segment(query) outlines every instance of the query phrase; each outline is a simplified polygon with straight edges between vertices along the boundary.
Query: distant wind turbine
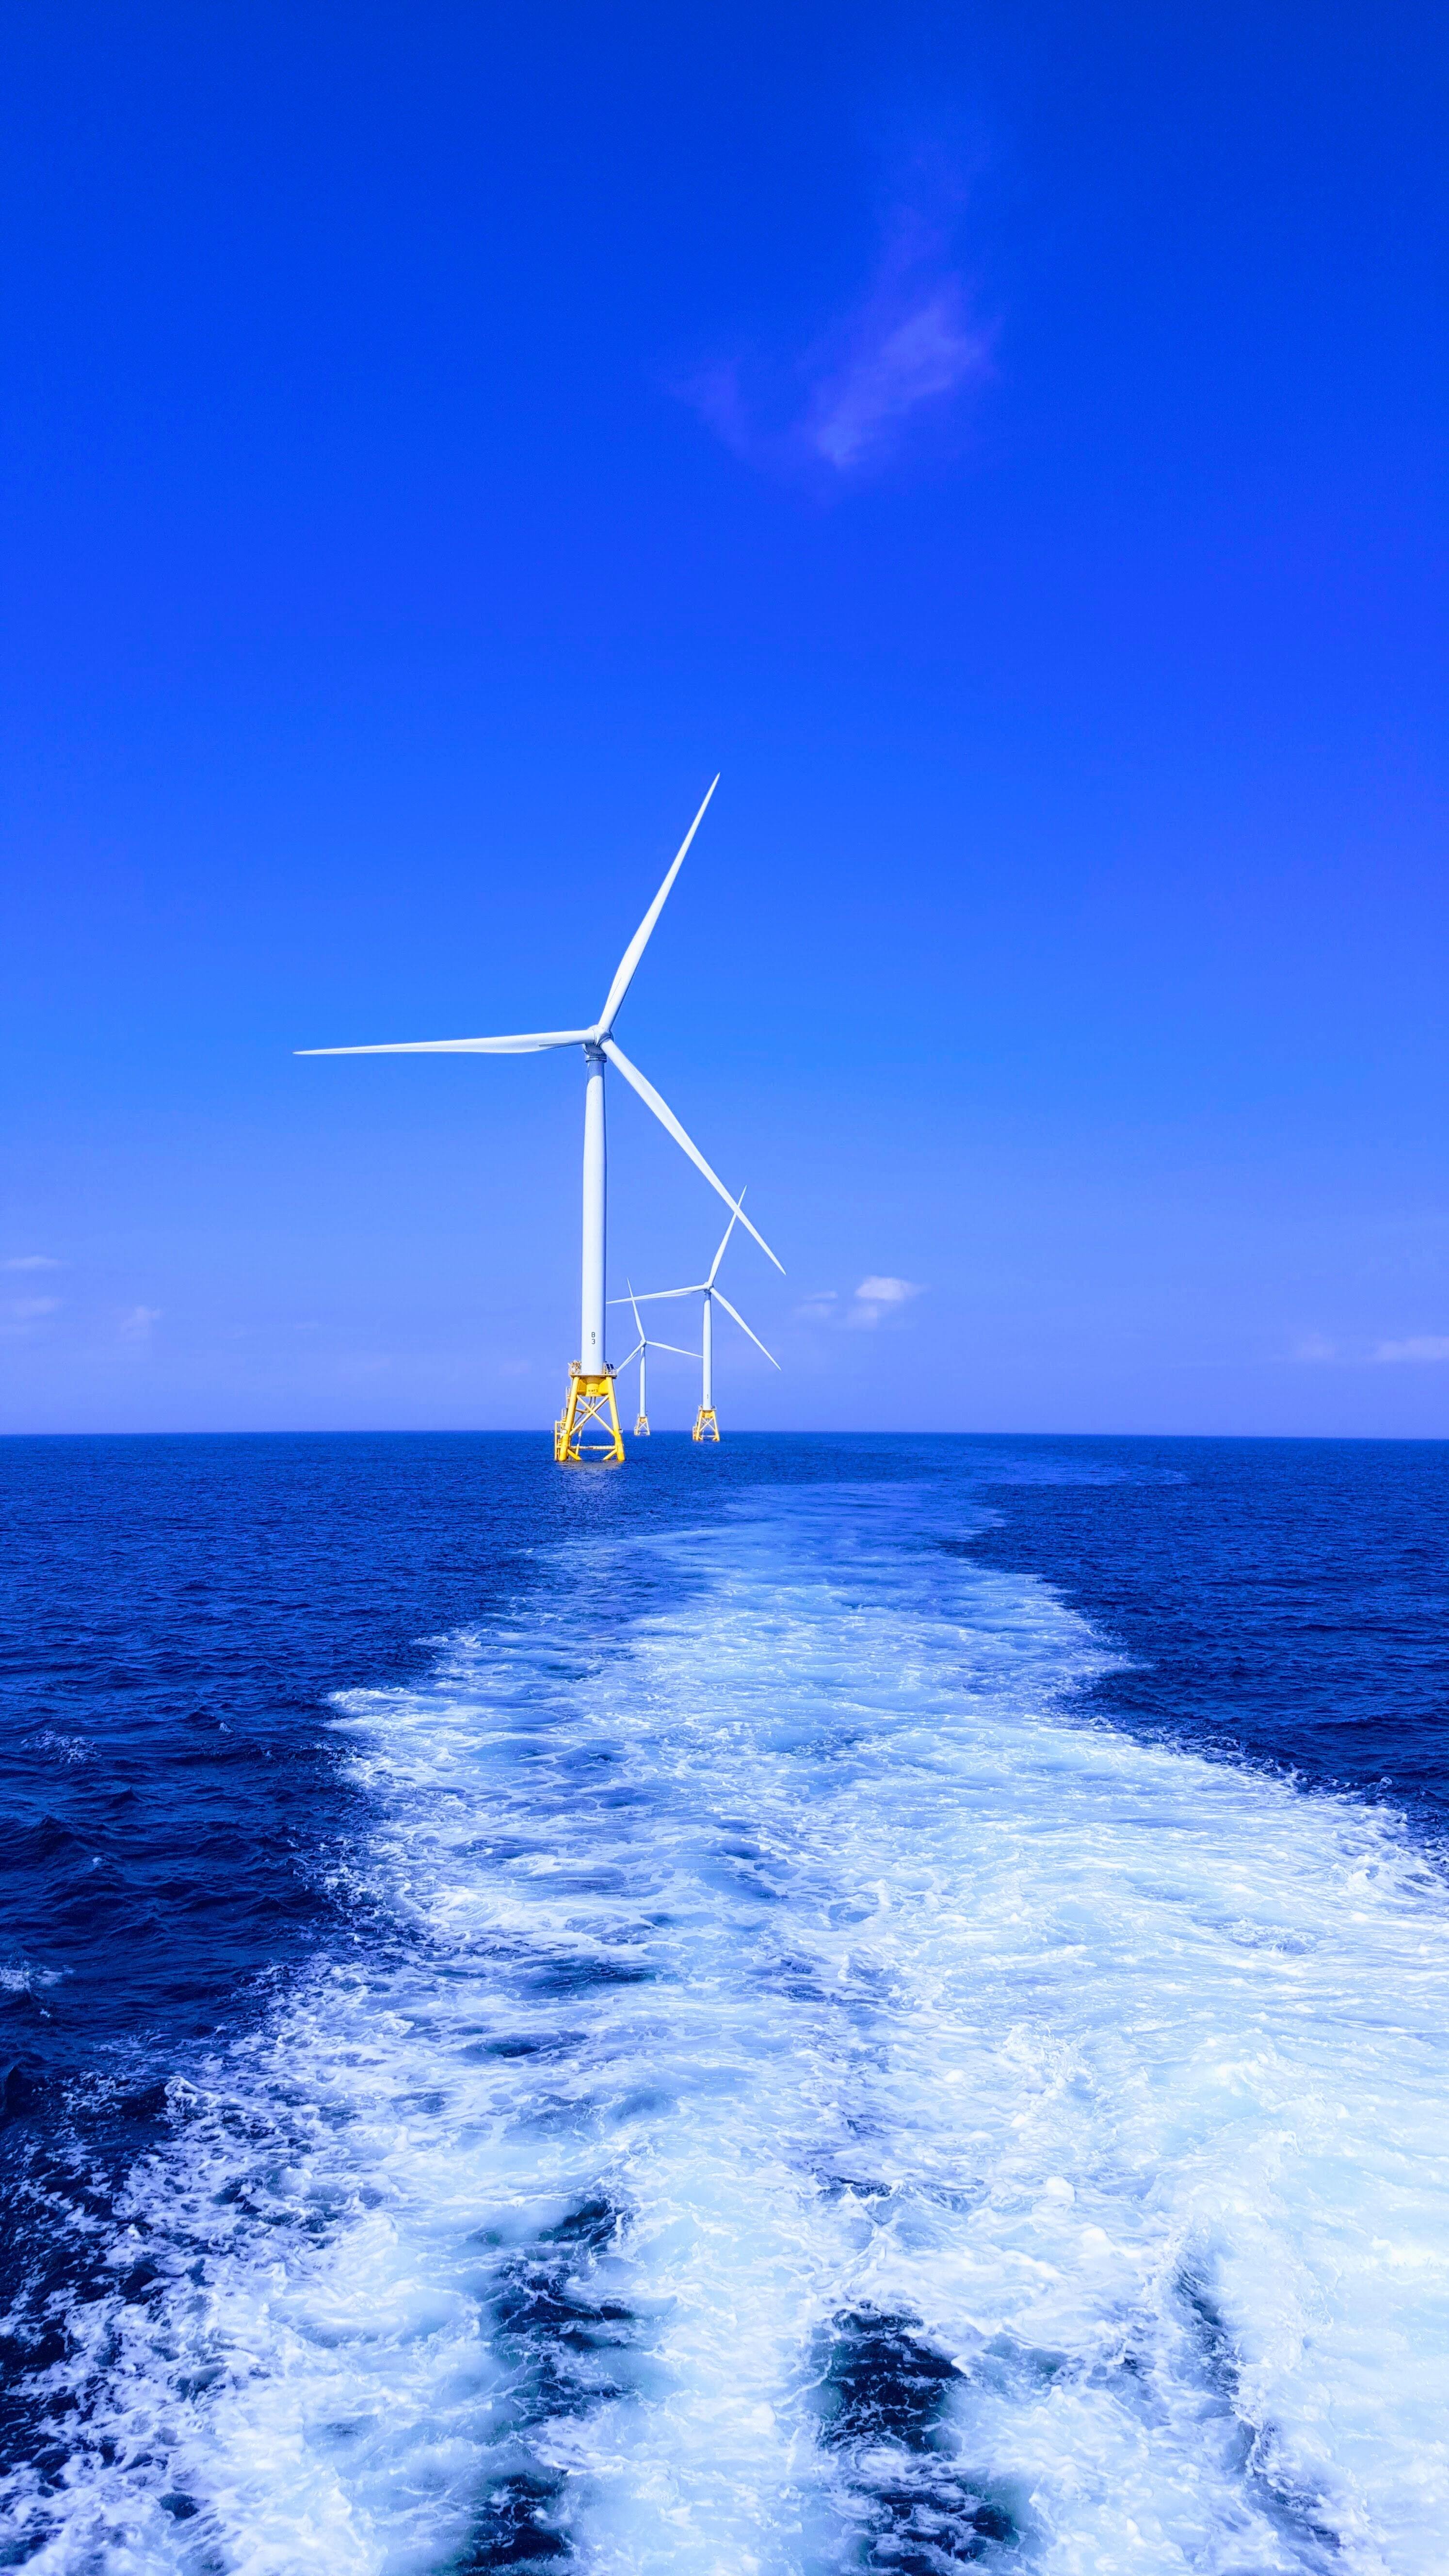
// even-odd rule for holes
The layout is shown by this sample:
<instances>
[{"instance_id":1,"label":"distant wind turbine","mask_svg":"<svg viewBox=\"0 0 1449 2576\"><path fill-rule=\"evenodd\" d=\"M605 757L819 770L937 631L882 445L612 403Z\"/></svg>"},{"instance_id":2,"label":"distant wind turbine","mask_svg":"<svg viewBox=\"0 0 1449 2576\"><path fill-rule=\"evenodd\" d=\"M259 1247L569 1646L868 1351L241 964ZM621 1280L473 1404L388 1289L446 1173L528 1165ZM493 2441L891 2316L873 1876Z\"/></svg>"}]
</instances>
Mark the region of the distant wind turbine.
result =
<instances>
[{"instance_id":1,"label":"distant wind turbine","mask_svg":"<svg viewBox=\"0 0 1449 2576\"><path fill-rule=\"evenodd\" d=\"M656 896L621 959L598 1019L590 1027L539 1033L298 1050L303 1055L375 1055L404 1053L525 1054L581 1044L586 1063L583 1175L581 1359L570 1363L566 1413L555 1423L555 1458L563 1464L622 1463L625 1454L605 1344L606 1164L604 1093L605 1060L611 1062L732 1210L731 1227L740 1212L736 1202L657 1091L623 1053L613 1037L613 1025L663 907L719 780L716 776ZM784 1267L747 1217L741 1220L779 1270ZM585 1442L582 1436L589 1423L597 1423L604 1439Z\"/></svg>"},{"instance_id":2,"label":"distant wind turbine","mask_svg":"<svg viewBox=\"0 0 1449 2576\"><path fill-rule=\"evenodd\" d=\"M634 1360L638 1360L638 1404L634 1432L635 1437L650 1437L650 1426L647 1414L646 1368L648 1350L652 1348L695 1359L702 1354L662 1342L645 1334L630 1282L628 1302L633 1306L636 1327L639 1333L639 1341L621 1365L627 1368Z\"/></svg>"},{"instance_id":3,"label":"distant wind turbine","mask_svg":"<svg viewBox=\"0 0 1449 2576\"><path fill-rule=\"evenodd\" d=\"M706 1281L668 1291L647 1293L636 1299L631 1288L629 1299L636 1312L643 1302L660 1302L698 1294L702 1295L702 1400L691 1437L697 1442L711 1441L718 1443L720 1436L713 1399L712 1374L713 1342L712 1308L717 1301L778 1370L779 1364L716 1284L717 1275L736 1221L743 1222L753 1235L756 1231L742 1210L743 1188L738 1202L733 1202L730 1222L720 1243Z\"/></svg>"}]
</instances>

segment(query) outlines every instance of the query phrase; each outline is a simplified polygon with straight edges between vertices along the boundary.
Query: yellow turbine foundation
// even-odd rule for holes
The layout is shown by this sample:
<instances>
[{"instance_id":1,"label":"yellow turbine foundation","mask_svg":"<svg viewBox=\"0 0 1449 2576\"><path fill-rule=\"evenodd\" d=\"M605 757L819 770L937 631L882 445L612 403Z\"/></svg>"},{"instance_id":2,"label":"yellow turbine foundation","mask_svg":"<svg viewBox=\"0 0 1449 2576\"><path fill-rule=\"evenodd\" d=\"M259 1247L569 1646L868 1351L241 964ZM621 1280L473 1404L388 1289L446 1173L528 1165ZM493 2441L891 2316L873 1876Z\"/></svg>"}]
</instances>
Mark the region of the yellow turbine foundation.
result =
<instances>
[{"instance_id":1,"label":"yellow turbine foundation","mask_svg":"<svg viewBox=\"0 0 1449 2576\"><path fill-rule=\"evenodd\" d=\"M634 1437L650 1436L650 1425L646 1414L641 1411L637 1416L634 1426Z\"/></svg>"},{"instance_id":2,"label":"yellow turbine foundation","mask_svg":"<svg viewBox=\"0 0 1449 2576\"><path fill-rule=\"evenodd\" d=\"M587 1373L578 1362L570 1364L570 1382L565 1414L555 1422L555 1457L556 1463L614 1465L624 1463L625 1453L614 1393L614 1373L611 1368L600 1374ZM603 1438L586 1439L584 1435L590 1424L596 1425Z\"/></svg>"},{"instance_id":3,"label":"yellow turbine foundation","mask_svg":"<svg viewBox=\"0 0 1449 2576\"><path fill-rule=\"evenodd\" d=\"M700 1407L691 1436L695 1442L719 1442L720 1436L714 1406Z\"/></svg>"}]
</instances>

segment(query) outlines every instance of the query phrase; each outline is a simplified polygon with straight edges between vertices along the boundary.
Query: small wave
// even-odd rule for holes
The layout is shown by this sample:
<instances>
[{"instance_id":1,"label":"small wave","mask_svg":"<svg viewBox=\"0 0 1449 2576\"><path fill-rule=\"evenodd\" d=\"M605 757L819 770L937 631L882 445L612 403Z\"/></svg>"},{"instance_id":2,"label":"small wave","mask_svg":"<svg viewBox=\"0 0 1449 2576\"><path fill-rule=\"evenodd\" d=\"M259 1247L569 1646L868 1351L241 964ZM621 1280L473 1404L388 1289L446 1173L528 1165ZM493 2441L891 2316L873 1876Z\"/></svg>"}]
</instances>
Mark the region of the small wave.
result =
<instances>
[{"instance_id":1,"label":"small wave","mask_svg":"<svg viewBox=\"0 0 1449 2576\"><path fill-rule=\"evenodd\" d=\"M42 1967L24 1960L0 1963L0 1991L16 1994L33 1994L44 1991L59 1984L64 1974L62 1970Z\"/></svg>"},{"instance_id":2,"label":"small wave","mask_svg":"<svg viewBox=\"0 0 1449 2576\"><path fill-rule=\"evenodd\" d=\"M21 1749L48 1754L57 1762L66 1767L77 1767L92 1759L94 1747L90 1739L77 1735L68 1735L44 1727L21 1739Z\"/></svg>"}]
</instances>

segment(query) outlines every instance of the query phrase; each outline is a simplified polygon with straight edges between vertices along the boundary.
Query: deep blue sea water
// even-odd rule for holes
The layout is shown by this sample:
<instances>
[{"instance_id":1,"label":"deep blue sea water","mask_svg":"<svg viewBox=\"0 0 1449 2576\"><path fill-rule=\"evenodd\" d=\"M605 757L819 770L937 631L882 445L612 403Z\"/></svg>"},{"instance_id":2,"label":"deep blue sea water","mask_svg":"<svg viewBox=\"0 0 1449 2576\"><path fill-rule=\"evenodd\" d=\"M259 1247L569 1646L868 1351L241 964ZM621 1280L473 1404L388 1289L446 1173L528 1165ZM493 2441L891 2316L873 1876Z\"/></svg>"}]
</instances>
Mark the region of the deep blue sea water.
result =
<instances>
[{"instance_id":1,"label":"deep blue sea water","mask_svg":"<svg viewBox=\"0 0 1449 2576\"><path fill-rule=\"evenodd\" d=\"M1135 2571L1440 2570L1449 2526L1449 1445L747 1436L711 1451L659 1436L618 1475L563 1475L535 1436L13 1440L0 1444L0 1746L8 1831L1 1942L5 2563L81 2575L290 2576L569 2566L607 2576L815 2576L846 2569Z\"/></svg>"}]
</instances>

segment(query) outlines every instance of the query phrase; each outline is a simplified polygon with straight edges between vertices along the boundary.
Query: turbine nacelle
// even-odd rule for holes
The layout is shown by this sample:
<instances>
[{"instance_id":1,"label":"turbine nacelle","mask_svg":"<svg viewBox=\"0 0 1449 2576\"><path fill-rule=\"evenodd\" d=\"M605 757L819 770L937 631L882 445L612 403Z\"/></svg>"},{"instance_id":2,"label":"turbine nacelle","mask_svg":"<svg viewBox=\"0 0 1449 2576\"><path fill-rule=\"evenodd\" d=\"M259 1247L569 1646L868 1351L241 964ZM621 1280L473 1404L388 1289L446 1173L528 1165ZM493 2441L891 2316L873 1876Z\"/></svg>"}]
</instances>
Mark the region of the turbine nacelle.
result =
<instances>
[{"instance_id":1,"label":"turbine nacelle","mask_svg":"<svg viewBox=\"0 0 1449 2576\"><path fill-rule=\"evenodd\" d=\"M779 1363L716 1284L721 1263L737 1220L750 1226L741 1206L746 1191L742 1187L738 1201L732 1203L732 1217L721 1239L706 1280L661 1292L645 1292L637 1297L630 1284L628 1298L609 1301L618 1304L629 1302L633 1309L636 1325L642 1336L643 1328L638 1306L646 1302L664 1302L698 1294L704 1299L704 1358L708 1370L711 1339L710 1307L717 1301L777 1370ZM711 1391L707 1384L704 1400L704 1408L709 1410Z\"/></svg>"},{"instance_id":2,"label":"turbine nacelle","mask_svg":"<svg viewBox=\"0 0 1449 2576\"><path fill-rule=\"evenodd\" d=\"M577 1044L583 1047L592 1072L601 1057L614 1066L732 1211L732 1221L740 1212L733 1198L657 1090L620 1050L612 1034L613 1024L672 887L718 783L716 775L665 878L620 961L598 1019L591 1027L510 1035L297 1050L299 1056L434 1053L507 1055L551 1051ZM741 1220L782 1274L784 1266L748 1218Z\"/></svg>"}]
</instances>

